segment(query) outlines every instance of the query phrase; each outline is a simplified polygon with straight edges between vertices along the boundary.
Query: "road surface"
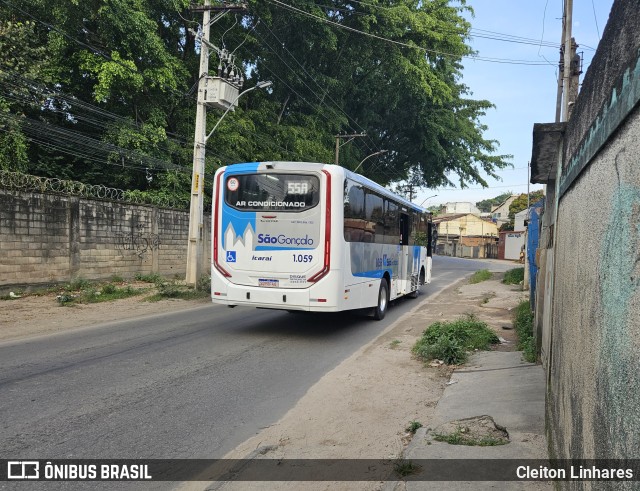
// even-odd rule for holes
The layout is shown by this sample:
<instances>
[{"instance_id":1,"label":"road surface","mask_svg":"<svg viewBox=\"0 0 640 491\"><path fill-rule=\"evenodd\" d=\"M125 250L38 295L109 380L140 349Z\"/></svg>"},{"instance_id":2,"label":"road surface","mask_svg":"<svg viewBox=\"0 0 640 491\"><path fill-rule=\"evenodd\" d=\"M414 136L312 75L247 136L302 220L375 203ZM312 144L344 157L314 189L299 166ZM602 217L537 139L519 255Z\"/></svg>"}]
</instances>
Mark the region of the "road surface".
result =
<instances>
[{"instance_id":1,"label":"road surface","mask_svg":"<svg viewBox=\"0 0 640 491\"><path fill-rule=\"evenodd\" d=\"M5 459L120 458L218 458L263 428L276 422L316 381L363 345L370 341L406 312L458 279L478 269L502 271L515 267L510 263L493 261L489 262L435 257L432 282L417 300L405 299L395 302L383 321L377 322L368 317L352 314L290 314L285 312L207 305L185 312L165 314L101 325L77 331L0 344L0 446Z\"/></svg>"}]
</instances>

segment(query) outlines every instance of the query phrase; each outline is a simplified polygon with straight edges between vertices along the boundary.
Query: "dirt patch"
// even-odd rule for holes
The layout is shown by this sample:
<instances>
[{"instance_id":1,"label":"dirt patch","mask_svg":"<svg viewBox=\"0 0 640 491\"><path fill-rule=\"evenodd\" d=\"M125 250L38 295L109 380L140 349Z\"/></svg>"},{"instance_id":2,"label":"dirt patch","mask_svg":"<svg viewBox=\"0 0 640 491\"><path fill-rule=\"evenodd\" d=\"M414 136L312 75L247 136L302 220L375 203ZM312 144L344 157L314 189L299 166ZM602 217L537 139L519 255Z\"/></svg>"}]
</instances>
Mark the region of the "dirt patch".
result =
<instances>
[{"instance_id":1,"label":"dirt patch","mask_svg":"<svg viewBox=\"0 0 640 491\"><path fill-rule=\"evenodd\" d=\"M22 339L35 336L55 333L115 321L172 311L191 308L195 305L211 303L209 298L190 300L169 299L152 302L144 300L157 291L151 285L143 283L132 283L133 288L145 289L145 293L138 296L101 303L61 305L56 298L59 292L53 292L41 295L29 295L16 299L0 301L0 342Z\"/></svg>"},{"instance_id":2,"label":"dirt patch","mask_svg":"<svg viewBox=\"0 0 640 491\"><path fill-rule=\"evenodd\" d=\"M492 417L487 415L483 415L447 422L437 427L431 431L432 438L437 441L442 441L454 445L487 446L503 445L509 443L509 436L506 428L496 424Z\"/></svg>"}]
</instances>

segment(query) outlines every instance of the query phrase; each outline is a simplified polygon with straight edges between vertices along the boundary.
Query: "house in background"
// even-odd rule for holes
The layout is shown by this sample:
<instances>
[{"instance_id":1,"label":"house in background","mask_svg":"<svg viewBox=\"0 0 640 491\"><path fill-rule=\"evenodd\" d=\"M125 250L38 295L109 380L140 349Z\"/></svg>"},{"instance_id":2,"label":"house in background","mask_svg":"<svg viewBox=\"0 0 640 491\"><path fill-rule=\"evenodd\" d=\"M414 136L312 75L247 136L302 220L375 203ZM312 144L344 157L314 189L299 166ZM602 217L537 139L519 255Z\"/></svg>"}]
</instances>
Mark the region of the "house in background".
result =
<instances>
[{"instance_id":1,"label":"house in background","mask_svg":"<svg viewBox=\"0 0 640 491\"><path fill-rule=\"evenodd\" d=\"M497 258L497 250L498 230L495 223L488 219L482 218L477 214L471 213L457 213L440 215L432 219L437 228L438 236L436 250L436 254L459 257L478 258Z\"/></svg>"},{"instance_id":2,"label":"house in background","mask_svg":"<svg viewBox=\"0 0 640 491\"><path fill-rule=\"evenodd\" d=\"M440 206L440 214L453 214L470 213L478 215L480 214L480 210L476 207L474 203L468 202L448 202Z\"/></svg>"},{"instance_id":3,"label":"house in background","mask_svg":"<svg viewBox=\"0 0 640 491\"><path fill-rule=\"evenodd\" d=\"M519 195L512 195L500 204L492 208L491 213L491 217L497 225L498 229L502 224L509 222L509 208L511 204Z\"/></svg>"}]
</instances>

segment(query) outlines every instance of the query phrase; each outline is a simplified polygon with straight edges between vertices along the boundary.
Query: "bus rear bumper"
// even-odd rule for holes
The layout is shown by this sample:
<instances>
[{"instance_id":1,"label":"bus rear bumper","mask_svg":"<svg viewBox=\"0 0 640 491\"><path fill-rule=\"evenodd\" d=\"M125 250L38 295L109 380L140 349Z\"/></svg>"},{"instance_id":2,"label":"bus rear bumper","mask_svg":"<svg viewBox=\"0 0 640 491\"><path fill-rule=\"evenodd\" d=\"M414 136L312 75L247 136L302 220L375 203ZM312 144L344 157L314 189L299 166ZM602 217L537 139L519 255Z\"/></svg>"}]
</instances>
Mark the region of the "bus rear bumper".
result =
<instances>
[{"instance_id":1,"label":"bus rear bumper","mask_svg":"<svg viewBox=\"0 0 640 491\"><path fill-rule=\"evenodd\" d=\"M234 306L250 306L260 308L307 311L329 312L338 310L335 300L331 303L329 298L314 298L313 288L297 289L269 288L227 284L225 288L213 288L212 293L212 303Z\"/></svg>"}]
</instances>

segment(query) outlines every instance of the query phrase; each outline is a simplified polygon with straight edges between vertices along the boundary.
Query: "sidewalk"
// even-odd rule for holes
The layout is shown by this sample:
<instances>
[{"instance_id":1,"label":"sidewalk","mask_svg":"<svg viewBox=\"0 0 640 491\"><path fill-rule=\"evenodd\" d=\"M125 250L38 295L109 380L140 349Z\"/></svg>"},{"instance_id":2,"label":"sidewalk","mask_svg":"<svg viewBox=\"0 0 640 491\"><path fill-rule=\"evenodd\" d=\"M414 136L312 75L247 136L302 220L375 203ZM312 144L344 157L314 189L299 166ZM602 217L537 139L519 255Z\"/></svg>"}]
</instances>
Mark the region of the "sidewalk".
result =
<instances>
[{"instance_id":1,"label":"sidewalk","mask_svg":"<svg viewBox=\"0 0 640 491\"><path fill-rule=\"evenodd\" d=\"M438 402L432 419L417 431L404 453L405 460L432 459L546 459L548 455L546 441L544 421L545 405L545 388L544 371L540 365L525 362L520 351L491 351L474 353L467 363L454 371L442 396ZM541 490L553 489L551 483L533 482L459 482L407 481L386 484L385 491L414 490ZM452 444L435 440L434 435L450 434L457 431L482 434L489 421L492 430L496 431L493 422L508 433L509 443L495 446L475 446ZM505 296L498 294L487 303L488 309L504 307L514 303L513 296L505 292ZM483 284L465 285L459 290L462 296L470 296L483 290ZM482 416L490 416L493 421L487 418L478 419Z\"/></svg>"},{"instance_id":2,"label":"sidewalk","mask_svg":"<svg viewBox=\"0 0 640 491\"><path fill-rule=\"evenodd\" d=\"M467 365L453 372L450 383L437 405L434 419L427 428L420 428L404 453L406 460L420 459L547 459L547 452L544 428L544 404L545 394L544 373L541 366L524 362L520 352L482 352L473 355ZM482 447L478 446L454 445L434 440L433 436L452 426L468 426L470 422L449 423L485 415L491 416L496 424L507 429L510 442L504 445ZM552 489L551 483L528 482L409 482L391 485L386 489L427 490L474 489L535 490Z\"/></svg>"}]
</instances>

